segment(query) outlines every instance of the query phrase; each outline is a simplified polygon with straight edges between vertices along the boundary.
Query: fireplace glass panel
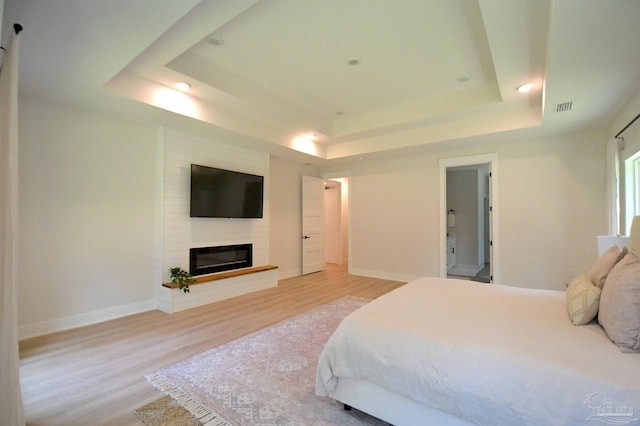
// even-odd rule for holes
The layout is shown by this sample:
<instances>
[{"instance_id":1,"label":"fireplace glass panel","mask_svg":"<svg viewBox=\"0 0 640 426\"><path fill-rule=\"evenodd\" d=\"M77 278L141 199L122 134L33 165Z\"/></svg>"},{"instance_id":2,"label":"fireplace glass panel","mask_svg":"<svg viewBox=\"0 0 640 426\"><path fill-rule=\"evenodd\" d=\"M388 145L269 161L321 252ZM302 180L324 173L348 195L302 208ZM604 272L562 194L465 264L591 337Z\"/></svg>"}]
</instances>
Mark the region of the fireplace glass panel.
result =
<instances>
[{"instance_id":1,"label":"fireplace glass panel","mask_svg":"<svg viewBox=\"0 0 640 426\"><path fill-rule=\"evenodd\" d=\"M235 245L194 248L190 249L190 274L194 276L224 271L244 268L252 266L252 244L244 244L240 245Z\"/></svg>"}]
</instances>

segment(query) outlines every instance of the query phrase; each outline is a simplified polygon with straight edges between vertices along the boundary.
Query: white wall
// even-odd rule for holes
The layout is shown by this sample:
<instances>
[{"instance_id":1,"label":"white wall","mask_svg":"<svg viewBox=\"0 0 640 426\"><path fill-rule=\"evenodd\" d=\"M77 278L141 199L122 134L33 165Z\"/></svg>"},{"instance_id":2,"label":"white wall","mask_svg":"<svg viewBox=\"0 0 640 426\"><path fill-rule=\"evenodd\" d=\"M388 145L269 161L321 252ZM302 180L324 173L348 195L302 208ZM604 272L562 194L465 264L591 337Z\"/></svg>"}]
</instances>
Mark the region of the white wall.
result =
<instances>
[{"instance_id":1,"label":"white wall","mask_svg":"<svg viewBox=\"0 0 640 426\"><path fill-rule=\"evenodd\" d=\"M434 275L438 275L439 242L438 215L438 175L437 158L433 158L413 156L405 159L382 162L359 163L352 171L350 178L350 210L351 214L350 227L351 231L349 269L354 274L401 280L408 280L420 275L425 275L430 269L427 265L432 264Z\"/></svg>"},{"instance_id":2,"label":"white wall","mask_svg":"<svg viewBox=\"0 0 640 426\"><path fill-rule=\"evenodd\" d=\"M156 129L79 111L24 97L19 98L20 148L19 179L18 312L21 338L89 323L153 308L155 179L155 157Z\"/></svg>"},{"instance_id":3,"label":"white wall","mask_svg":"<svg viewBox=\"0 0 640 426\"><path fill-rule=\"evenodd\" d=\"M605 149L606 137L601 133L595 133L531 141L527 144L501 147L503 153L500 163L500 222L502 278L504 282L521 286L564 289L564 285L580 273L588 271L597 256L596 236L606 232L605 207Z\"/></svg>"},{"instance_id":4,"label":"white wall","mask_svg":"<svg viewBox=\"0 0 640 426\"><path fill-rule=\"evenodd\" d=\"M353 168L351 178L351 248L350 271L358 274L400 279L439 275L439 250L438 163L440 159L494 152L498 154L499 168L499 220L501 283L523 287L564 289L564 285L579 273L587 271L597 256L596 236L606 231L604 200L605 134L598 132L500 143L476 148L459 148L445 152L419 155L385 162L360 162Z\"/></svg>"}]
</instances>

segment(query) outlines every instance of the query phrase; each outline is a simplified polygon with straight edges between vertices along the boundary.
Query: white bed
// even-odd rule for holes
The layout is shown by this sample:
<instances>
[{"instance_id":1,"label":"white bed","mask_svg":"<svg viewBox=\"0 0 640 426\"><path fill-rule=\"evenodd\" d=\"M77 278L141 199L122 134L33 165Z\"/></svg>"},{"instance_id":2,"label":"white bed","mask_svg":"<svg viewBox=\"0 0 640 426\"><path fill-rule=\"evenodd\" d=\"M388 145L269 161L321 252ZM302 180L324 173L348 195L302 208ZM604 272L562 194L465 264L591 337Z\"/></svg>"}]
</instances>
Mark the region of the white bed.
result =
<instances>
[{"instance_id":1,"label":"white bed","mask_svg":"<svg viewBox=\"0 0 640 426\"><path fill-rule=\"evenodd\" d=\"M596 419L619 424L635 423L640 416L640 353L624 353L609 340L603 329L596 322L583 326L574 326L568 318L564 291L535 290L440 278L420 278L362 307L344 320L329 340L319 360L316 390L317 395L328 396L396 425L461 425L466 424L495 425L582 425Z\"/></svg>"}]
</instances>

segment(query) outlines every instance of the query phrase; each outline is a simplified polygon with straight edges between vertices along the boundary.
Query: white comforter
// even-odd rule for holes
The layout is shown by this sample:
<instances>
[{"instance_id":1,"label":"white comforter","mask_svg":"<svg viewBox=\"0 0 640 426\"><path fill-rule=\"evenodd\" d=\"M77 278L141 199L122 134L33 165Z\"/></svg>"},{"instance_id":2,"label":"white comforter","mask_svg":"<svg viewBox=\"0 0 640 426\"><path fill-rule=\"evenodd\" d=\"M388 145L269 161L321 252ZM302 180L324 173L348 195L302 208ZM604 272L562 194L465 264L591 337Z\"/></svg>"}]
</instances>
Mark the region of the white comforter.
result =
<instances>
[{"instance_id":1,"label":"white comforter","mask_svg":"<svg viewBox=\"0 0 640 426\"><path fill-rule=\"evenodd\" d=\"M329 340L319 360L316 389L317 395L330 396L341 376L368 381L430 407L435 408L480 425L553 425L591 424L597 418L611 424L640 419L640 354L623 353L612 343L597 323L579 327L571 324L566 309L564 292L526 289L439 278L420 278L360 308L345 319Z\"/></svg>"}]
</instances>

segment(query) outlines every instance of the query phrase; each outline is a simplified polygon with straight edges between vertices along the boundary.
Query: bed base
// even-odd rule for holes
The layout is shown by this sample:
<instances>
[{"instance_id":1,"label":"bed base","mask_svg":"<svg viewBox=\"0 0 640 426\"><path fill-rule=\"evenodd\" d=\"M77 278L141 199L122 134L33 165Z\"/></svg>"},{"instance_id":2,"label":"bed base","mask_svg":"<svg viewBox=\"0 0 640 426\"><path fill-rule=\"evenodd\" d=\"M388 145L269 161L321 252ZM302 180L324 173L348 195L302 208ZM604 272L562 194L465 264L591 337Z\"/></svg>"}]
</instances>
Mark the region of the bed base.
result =
<instances>
[{"instance_id":1,"label":"bed base","mask_svg":"<svg viewBox=\"0 0 640 426\"><path fill-rule=\"evenodd\" d=\"M427 407L403 396L391 392L372 383L341 377L335 390L330 396L344 405L345 411L352 407L392 424L398 426L422 426L426 425L453 426L469 426L473 424L464 420L439 410Z\"/></svg>"}]
</instances>

